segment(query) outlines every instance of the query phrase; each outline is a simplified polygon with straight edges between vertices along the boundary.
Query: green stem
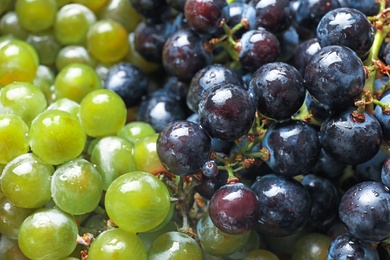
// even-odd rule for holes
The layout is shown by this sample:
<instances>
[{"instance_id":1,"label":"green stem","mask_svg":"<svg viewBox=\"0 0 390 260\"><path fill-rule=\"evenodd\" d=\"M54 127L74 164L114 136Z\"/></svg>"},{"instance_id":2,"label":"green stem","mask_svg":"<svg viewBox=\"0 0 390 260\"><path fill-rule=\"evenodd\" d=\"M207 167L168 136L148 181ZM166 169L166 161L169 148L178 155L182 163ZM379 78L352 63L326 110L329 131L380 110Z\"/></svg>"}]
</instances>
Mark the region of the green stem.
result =
<instances>
[{"instance_id":1,"label":"green stem","mask_svg":"<svg viewBox=\"0 0 390 260\"><path fill-rule=\"evenodd\" d=\"M385 109L389 109L390 107L390 103L384 103L376 99L373 99L373 104L377 105Z\"/></svg>"}]
</instances>

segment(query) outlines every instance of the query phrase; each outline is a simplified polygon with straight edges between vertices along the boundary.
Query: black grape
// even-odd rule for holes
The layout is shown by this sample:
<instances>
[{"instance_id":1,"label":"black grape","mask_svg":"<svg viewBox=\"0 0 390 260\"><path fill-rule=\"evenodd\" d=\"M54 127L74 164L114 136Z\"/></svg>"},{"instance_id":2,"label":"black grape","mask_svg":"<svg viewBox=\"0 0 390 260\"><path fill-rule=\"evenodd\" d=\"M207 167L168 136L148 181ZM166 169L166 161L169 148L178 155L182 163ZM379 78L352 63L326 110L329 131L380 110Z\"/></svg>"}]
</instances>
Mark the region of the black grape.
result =
<instances>
[{"instance_id":1,"label":"black grape","mask_svg":"<svg viewBox=\"0 0 390 260\"><path fill-rule=\"evenodd\" d=\"M296 69L298 69L302 75L303 77L306 66L308 63L310 59L317 51L321 49L321 47L319 43L317 38L311 38L300 43L297 48L296 52L294 56L293 63Z\"/></svg>"}]
</instances>

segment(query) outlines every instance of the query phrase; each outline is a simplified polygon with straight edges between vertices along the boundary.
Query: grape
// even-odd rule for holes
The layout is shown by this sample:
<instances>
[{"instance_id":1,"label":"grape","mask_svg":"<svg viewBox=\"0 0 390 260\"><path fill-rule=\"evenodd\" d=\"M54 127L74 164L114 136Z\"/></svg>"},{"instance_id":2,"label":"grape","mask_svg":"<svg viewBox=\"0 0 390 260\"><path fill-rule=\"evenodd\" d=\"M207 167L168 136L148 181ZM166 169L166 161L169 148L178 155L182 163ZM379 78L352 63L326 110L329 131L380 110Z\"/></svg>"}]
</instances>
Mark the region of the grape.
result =
<instances>
[{"instance_id":1,"label":"grape","mask_svg":"<svg viewBox=\"0 0 390 260\"><path fill-rule=\"evenodd\" d=\"M270 251L263 249L257 249L255 250L254 250L245 255L246 256L242 259L245 260L278 260L279 258L274 254Z\"/></svg>"},{"instance_id":2,"label":"grape","mask_svg":"<svg viewBox=\"0 0 390 260\"><path fill-rule=\"evenodd\" d=\"M177 175L183 176L199 172L202 166L209 158L211 145L210 140L206 133L198 124L188 121L176 121L167 125L159 135L157 142L157 153L162 163L168 170ZM191 152L193 151L198 151L195 153Z\"/></svg>"},{"instance_id":3,"label":"grape","mask_svg":"<svg viewBox=\"0 0 390 260\"><path fill-rule=\"evenodd\" d=\"M133 154L134 152L134 147L133 143L122 137L112 136L108 137L105 137L99 140L93 148L90 160L96 167L100 173L102 180L103 185L103 189L106 190L112 182L114 180L121 175L132 171L136 170L136 166Z\"/></svg>"},{"instance_id":4,"label":"grape","mask_svg":"<svg viewBox=\"0 0 390 260\"><path fill-rule=\"evenodd\" d=\"M94 69L90 66L85 64L79 63L72 63L62 68L56 76L54 84L54 94L56 99L67 98L80 103L85 96L91 92L102 88L101 81Z\"/></svg>"},{"instance_id":5,"label":"grape","mask_svg":"<svg viewBox=\"0 0 390 260\"><path fill-rule=\"evenodd\" d=\"M20 24L19 19L15 11L8 11L1 17L0 22L0 35L11 35L19 39L24 40L26 39L29 33L29 32L22 28Z\"/></svg>"},{"instance_id":6,"label":"grape","mask_svg":"<svg viewBox=\"0 0 390 260\"><path fill-rule=\"evenodd\" d=\"M262 66L253 74L249 84L249 86L254 95L254 98L257 106L257 110L265 116L278 120L288 119L299 110L303 103L306 93L302 76L294 67L286 63L280 62L272 62L274 63L269 63Z\"/></svg>"},{"instance_id":7,"label":"grape","mask_svg":"<svg viewBox=\"0 0 390 260\"><path fill-rule=\"evenodd\" d=\"M81 4L73 3L75 4L68 4L59 9L57 13L54 25L54 30L56 39L63 45L80 45L85 43L87 33L91 25L95 23L97 19L94 13L89 9L85 6Z\"/></svg>"},{"instance_id":8,"label":"grape","mask_svg":"<svg viewBox=\"0 0 390 260\"><path fill-rule=\"evenodd\" d=\"M239 86L231 84L227 84L223 86L216 86L208 90L199 102L199 107L198 112L200 124L207 132L211 137L224 140L234 140L239 138L248 133L253 122L255 115L256 109L254 101L250 94Z\"/></svg>"},{"instance_id":9,"label":"grape","mask_svg":"<svg viewBox=\"0 0 390 260\"><path fill-rule=\"evenodd\" d=\"M315 29L317 26L321 18L328 12L333 9L340 8L340 3L336 0L299 0L299 4L298 8L296 12L296 20L298 24L309 29Z\"/></svg>"},{"instance_id":10,"label":"grape","mask_svg":"<svg viewBox=\"0 0 390 260\"><path fill-rule=\"evenodd\" d=\"M166 259L175 260L184 259L199 260L203 259L202 256L202 252L200 247L194 239L183 233L175 231L171 231L163 234L156 238L153 242L151 246L148 251L148 259L153 260Z\"/></svg>"},{"instance_id":11,"label":"grape","mask_svg":"<svg viewBox=\"0 0 390 260\"><path fill-rule=\"evenodd\" d=\"M20 22L21 26L25 29L32 32L41 32L53 26L57 12L58 7L56 0L17 0L15 6L15 10Z\"/></svg>"},{"instance_id":12,"label":"grape","mask_svg":"<svg viewBox=\"0 0 390 260\"><path fill-rule=\"evenodd\" d=\"M156 19L157 19L161 14L167 7L165 0L130 0L130 2L133 7L138 13L147 18Z\"/></svg>"},{"instance_id":13,"label":"grape","mask_svg":"<svg viewBox=\"0 0 390 260\"><path fill-rule=\"evenodd\" d=\"M362 12L352 8L338 8L330 11L323 16L318 25L316 34L320 45L322 47L330 45L341 45L349 47L359 55L357 56L364 57L370 49L374 40L374 36L375 30L371 23Z\"/></svg>"},{"instance_id":14,"label":"grape","mask_svg":"<svg viewBox=\"0 0 390 260\"><path fill-rule=\"evenodd\" d=\"M73 0L74 4L75 3L81 4L85 6L91 10L95 12L99 11L99 10L107 4L109 0Z\"/></svg>"},{"instance_id":15,"label":"grape","mask_svg":"<svg viewBox=\"0 0 390 260\"><path fill-rule=\"evenodd\" d=\"M45 97L42 91L38 87L31 83L27 82L15 82L7 85L3 87L0 91L0 111L3 113L11 113L17 115L29 126L34 118L45 110L47 106L47 102Z\"/></svg>"},{"instance_id":16,"label":"grape","mask_svg":"<svg viewBox=\"0 0 390 260\"><path fill-rule=\"evenodd\" d=\"M32 33L27 37L26 42L30 44L34 47L38 54L40 62L40 64L49 66L54 64L56 59L57 55L61 48L61 44L56 40L53 30L45 30L47 31L36 33Z\"/></svg>"},{"instance_id":17,"label":"grape","mask_svg":"<svg viewBox=\"0 0 390 260\"><path fill-rule=\"evenodd\" d=\"M327 236L323 234L319 233L310 233L303 236L298 240L294 246L294 250L292 256L292 260L309 259L326 259L328 254L328 249L331 243L331 239Z\"/></svg>"},{"instance_id":18,"label":"grape","mask_svg":"<svg viewBox=\"0 0 390 260\"><path fill-rule=\"evenodd\" d=\"M258 218L258 209L260 206L256 194L248 187L241 183L237 183L235 184L228 184L218 189L210 200L209 209L210 217L216 227L220 229L222 232L230 234L241 234L247 232L253 228Z\"/></svg>"},{"instance_id":19,"label":"grape","mask_svg":"<svg viewBox=\"0 0 390 260\"><path fill-rule=\"evenodd\" d=\"M26 153L15 158L6 165L0 178L2 190L5 196L11 203L17 207L26 208L39 208L46 204L51 198L50 184L52 175L54 172L53 166L45 163L40 160L34 155L31 153Z\"/></svg>"},{"instance_id":20,"label":"grape","mask_svg":"<svg viewBox=\"0 0 390 260\"><path fill-rule=\"evenodd\" d=\"M69 45L71 46L66 46L59 50L55 60L55 64L56 68L60 71L61 70L68 65L72 64L73 63L82 63L90 66L93 67L96 65L96 61L92 58L84 46L74 45Z\"/></svg>"},{"instance_id":21,"label":"grape","mask_svg":"<svg viewBox=\"0 0 390 260\"><path fill-rule=\"evenodd\" d=\"M19 246L18 245L18 241L16 240L11 239L6 236L1 236L0 241L0 254L4 260L29 260L20 250Z\"/></svg>"},{"instance_id":22,"label":"grape","mask_svg":"<svg viewBox=\"0 0 390 260\"><path fill-rule=\"evenodd\" d=\"M140 121L134 121L128 123L124 126L118 131L117 135L125 138L134 143L135 143L143 138L156 133L152 126L150 124Z\"/></svg>"},{"instance_id":23,"label":"grape","mask_svg":"<svg viewBox=\"0 0 390 260\"><path fill-rule=\"evenodd\" d=\"M386 158L382 165L381 172L381 181L385 186L390 187L390 159Z\"/></svg>"},{"instance_id":24,"label":"grape","mask_svg":"<svg viewBox=\"0 0 390 260\"><path fill-rule=\"evenodd\" d=\"M128 37L127 38L128 33L123 25L111 19L102 19L91 25L87 33L87 37L86 42L87 48L93 58L101 62L106 63L112 63L117 62L124 58L129 50ZM107 39L111 39L108 42Z\"/></svg>"},{"instance_id":25,"label":"grape","mask_svg":"<svg viewBox=\"0 0 390 260\"><path fill-rule=\"evenodd\" d=\"M164 219L169 212L170 208L170 193L164 183L149 173L137 171L133 171L122 175L113 181L107 190L105 198L105 203L106 211L111 220L122 229L129 232L144 232L152 229L158 226Z\"/></svg>"},{"instance_id":26,"label":"grape","mask_svg":"<svg viewBox=\"0 0 390 260\"><path fill-rule=\"evenodd\" d=\"M203 175L209 178L214 178L218 173L218 167L217 163L213 160L212 160L205 162L201 168Z\"/></svg>"},{"instance_id":27,"label":"grape","mask_svg":"<svg viewBox=\"0 0 390 260\"><path fill-rule=\"evenodd\" d=\"M177 231L177 224L173 221L171 220L164 226L157 230L153 231L143 232L138 234L138 235L142 240L147 250L149 249L155 239L161 235L168 232L173 231Z\"/></svg>"},{"instance_id":28,"label":"grape","mask_svg":"<svg viewBox=\"0 0 390 260\"><path fill-rule=\"evenodd\" d=\"M380 150L379 150L377 154L372 158L366 162L356 165L355 173L356 175L356 180L360 182L363 181L371 180L376 181L381 181L381 171L385 161L387 160L389 156L384 152Z\"/></svg>"},{"instance_id":29,"label":"grape","mask_svg":"<svg viewBox=\"0 0 390 260\"><path fill-rule=\"evenodd\" d=\"M20 228L18 239L18 243L21 250L26 256L32 259L58 259L66 257L76 248L76 241L78 230L76 222L72 216L67 214L56 208L44 208L35 212L24 220Z\"/></svg>"},{"instance_id":30,"label":"grape","mask_svg":"<svg viewBox=\"0 0 390 260\"><path fill-rule=\"evenodd\" d=\"M353 8L358 10L364 13L365 15L370 16L375 15L378 13L379 9L379 3L374 0L359 1L357 0L345 0L345 1L350 8Z\"/></svg>"},{"instance_id":31,"label":"grape","mask_svg":"<svg viewBox=\"0 0 390 260\"><path fill-rule=\"evenodd\" d=\"M374 112L375 117L378 121L380 124L383 134L383 138L387 140L390 140L390 130L389 125L388 123L390 119L390 115L379 106L376 106L375 109L375 114ZM385 94L381 97L380 101L384 103L390 102L390 97L389 93Z\"/></svg>"},{"instance_id":32,"label":"grape","mask_svg":"<svg viewBox=\"0 0 390 260\"><path fill-rule=\"evenodd\" d=\"M135 234L124 231L118 228L103 231L92 243L88 252L88 259L92 260L97 259L113 260L116 259L146 259L147 255L146 249L140 238Z\"/></svg>"},{"instance_id":33,"label":"grape","mask_svg":"<svg viewBox=\"0 0 390 260\"><path fill-rule=\"evenodd\" d=\"M57 168L52 177L51 186L52 197L56 205L63 211L73 215L81 215L93 211L98 204L102 195L103 188L102 179L99 172L93 164L83 159L76 159L63 164Z\"/></svg>"},{"instance_id":34,"label":"grape","mask_svg":"<svg viewBox=\"0 0 390 260\"><path fill-rule=\"evenodd\" d=\"M303 77L306 66L310 59L317 51L321 49L321 47L319 43L317 38L312 38L301 42L298 46L296 50L296 52L293 59L293 63L295 68L299 70Z\"/></svg>"},{"instance_id":35,"label":"grape","mask_svg":"<svg viewBox=\"0 0 390 260\"><path fill-rule=\"evenodd\" d=\"M16 115L10 114L4 115L0 115L0 164L6 164L16 157L23 154L28 152L29 148L29 141L28 134L29 130L26 124L20 117Z\"/></svg>"},{"instance_id":36,"label":"grape","mask_svg":"<svg viewBox=\"0 0 390 260\"><path fill-rule=\"evenodd\" d=\"M112 91L105 89L95 90L86 95L80 103L80 122L87 135L94 137L102 137L112 135L114 135L125 125L127 110L124 102L119 95Z\"/></svg>"},{"instance_id":37,"label":"grape","mask_svg":"<svg viewBox=\"0 0 390 260\"><path fill-rule=\"evenodd\" d=\"M254 7L250 5L245 2L239 1L235 1L224 7L223 12L225 13L224 15L226 19L226 24L231 28L240 23L244 17L247 20L249 24L249 28L255 28L256 16L256 11ZM238 37L236 38L241 38L242 34L246 32L248 30L245 28L241 28L241 29L236 32L235 32L234 36Z\"/></svg>"},{"instance_id":38,"label":"grape","mask_svg":"<svg viewBox=\"0 0 390 260\"><path fill-rule=\"evenodd\" d=\"M47 66L43 65L39 65L37 71L36 70L36 75L32 83L36 86L40 88L44 95L46 99L47 104L51 103L53 99L52 90L51 86L54 84L55 74L53 69Z\"/></svg>"},{"instance_id":39,"label":"grape","mask_svg":"<svg viewBox=\"0 0 390 260\"><path fill-rule=\"evenodd\" d=\"M71 114L76 117L78 117L79 112L80 108L80 105L76 102L66 98L61 98L51 103L47 108L47 110L59 110L67 112Z\"/></svg>"},{"instance_id":40,"label":"grape","mask_svg":"<svg viewBox=\"0 0 390 260\"><path fill-rule=\"evenodd\" d=\"M77 117L67 112L59 110L46 110L37 116L32 122L29 134L30 140L30 146L34 154L44 161L50 164L57 165L69 160L73 159L80 155L84 148L86 140L86 135Z\"/></svg>"}]
</instances>

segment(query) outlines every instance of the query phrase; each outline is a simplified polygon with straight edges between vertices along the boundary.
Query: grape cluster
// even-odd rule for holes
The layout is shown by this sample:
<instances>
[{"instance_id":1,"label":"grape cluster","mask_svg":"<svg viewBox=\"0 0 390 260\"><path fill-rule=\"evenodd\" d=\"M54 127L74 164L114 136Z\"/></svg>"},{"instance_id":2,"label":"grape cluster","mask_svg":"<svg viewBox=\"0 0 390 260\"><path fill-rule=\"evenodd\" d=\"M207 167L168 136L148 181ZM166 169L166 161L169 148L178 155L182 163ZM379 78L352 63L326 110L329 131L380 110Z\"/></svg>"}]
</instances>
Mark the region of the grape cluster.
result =
<instances>
[{"instance_id":1,"label":"grape cluster","mask_svg":"<svg viewBox=\"0 0 390 260\"><path fill-rule=\"evenodd\" d=\"M0 259L79 259L83 260L108 259L210 260L293 259L390 259L390 42L390 4L387 0L50 0L0 0Z\"/></svg>"}]
</instances>

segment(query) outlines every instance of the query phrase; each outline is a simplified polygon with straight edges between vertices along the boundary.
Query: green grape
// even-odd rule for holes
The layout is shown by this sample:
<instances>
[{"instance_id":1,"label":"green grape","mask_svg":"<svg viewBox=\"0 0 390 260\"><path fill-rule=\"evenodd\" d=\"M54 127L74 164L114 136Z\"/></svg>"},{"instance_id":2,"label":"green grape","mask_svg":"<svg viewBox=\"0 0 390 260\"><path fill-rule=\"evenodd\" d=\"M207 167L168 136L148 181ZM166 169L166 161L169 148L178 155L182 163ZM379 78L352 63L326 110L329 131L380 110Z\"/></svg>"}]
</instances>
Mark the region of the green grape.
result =
<instances>
[{"instance_id":1,"label":"green grape","mask_svg":"<svg viewBox=\"0 0 390 260\"><path fill-rule=\"evenodd\" d=\"M156 144L159 134L155 133L145 137L141 139L135 143L134 152L134 157L136 165L137 170L148 172L154 174L162 173L168 170L163 166L157 153L157 149Z\"/></svg>"},{"instance_id":2,"label":"green grape","mask_svg":"<svg viewBox=\"0 0 390 260\"><path fill-rule=\"evenodd\" d=\"M51 103L53 99L53 92L51 88L51 87L54 83L55 77L54 71L49 67L44 65L39 65L37 71L36 70L36 75L32 83L41 89L46 99L47 104Z\"/></svg>"},{"instance_id":3,"label":"green grape","mask_svg":"<svg viewBox=\"0 0 390 260\"><path fill-rule=\"evenodd\" d=\"M251 232L247 232L243 234L237 235L233 235L224 233L217 228L213 223L207 211L203 216L198 222L197 227L197 234L204 251L212 255L221 256L225 256L233 253L241 249L245 246L249 239Z\"/></svg>"},{"instance_id":4,"label":"green grape","mask_svg":"<svg viewBox=\"0 0 390 260\"><path fill-rule=\"evenodd\" d=\"M83 5L87 7L91 10L95 12L96 12L107 4L108 0L73 0L74 3L78 3Z\"/></svg>"},{"instance_id":5,"label":"green grape","mask_svg":"<svg viewBox=\"0 0 390 260\"><path fill-rule=\"evenodd\" d=\"M115 63L97 63L95 67L95 70L101 80L104 81L110 69Z\"/></svg>"},{"instance_id":6,"label":"green grape","mask_svg":"<svg viewBox=\"0 0 390 260\"><path fill-rule=\"evenodd\" d=\"M75 158L79 156L83 150L86 142L86 135L77 117L67 112L59 110L46 110L35 118L31 124L30 133L30 145L32 152L46 162L54 165L58 165Z\"/></svg>"},{"instance_id":7,"label":"green grape","mask_svg":"<svg viewBox=\"0 0 390 260\"><path fill-rule=\"evenodd\" d=\"M31 83L27 82L15 82L7 85L0 90L0 111L4 113L11 113L17 115L22 118L25 123L30 126L32 121L37 115L41 113L45 110L47 106L47 102L44 94L40 88Z\"/></svg>"},{"instance_id":8,"label":"green grape","mask_svg":"<svg viewBox=\"0 0 390 260\"><path fill-rule=\"evenodd\" d=\"M63 98L59 99L50 104L47 108L47 110L59 110L67 112L71 114L76 117L78 117L80 108L80 104L76 102L66 98Z\"/></svg>"},{"instance_id":9,"label":"green grape","mask_svg":"<svg viewBox=\"0 0 390 260\"><path fill-rule=\"evenodd\" d=\"M19 39L24 40L26 39L29 33L28 31L21 27L18 16L17 17L16 12L12 11L9 11L3 15L0 20L0 35L11 35Z\"/></svg>"},{"instance_id":10,"label":"green grape","mask_svg":"<svg viewBox=\"0 0 390 260\"><path fill-rule=\"evenodd\" d=\"M138 233L138 235L142 240L147 250L149 249L155 239L161 235L167 232L172 231L177 231L177 224L173 221L171 220L164 226L160 229L153 231L144 232Z\"/></svg>"},{"instance_id":11,"label":"green grape","mask_svg":"<svg viewBox=\"0 0 390 260\"><path fill-rule=\"evenodd\" d=\"M92 243L88 252L88 260L122 260L129 259L146 260L147 258L146 248L143 244L141 239L135 234L124 231L119 228L115 228L102 232Z\"/></svg>"},{"instance_id":12,"label":"green grape","mask_svg":"<svg viewBox=\"0 0 390 260\"><path fill-rule=\"evenodd\" d=\"M55 79L54 86L54 94L56 99L67 98L80 103L85 96L92 91L97 90L102 88L101 80L95 71L91 66L85 64L79 63L73 63L64 67L57 75Z\"/></svg>"},{"instance_id":13,"label":"green grape","mask_svg":"<svg viewBox=\"0 0 390 260\"><path fill-rule=\"evenodd\" d=\"M53 30L46 30L44 31L35 33L31 33L27 38L26 41L34 47L38 54L40 62L40 64L45 65L53 65L57 56L57 55L61 48L61 45L57 40L54 35L54 34Z\"/></svg>"},{"instance_id":14,"label":"green grape","mask_svg":"<svg viewBox=\"0 0 390 260\"><path fill-rule=\"evenodd\" d=\"M124 230L135 233L148 231L156 227L163 222L165 218L168 214L171 206L170 197L170 193L164 183L154 176L146 172L134 171L122 175L113 181L107 190L105 198L105 203L106 211L108 215L114 223Z\"/></svg>"},{"instance_id":15,"label":"green grape","mask_svg":"<svg viewBox=\"0 0 390 260\"><path fill-rule=\"evenodd\" d=\"M10 202L7 198L4 197L0 199L0 233L3 235L8 237L12 239L18 239L19 228L23 221L31 214L36 210L34 209L29 209L17 207Z\"/></svg>"},{"instance_id":16,"label":"green grape","mask_svg":"<svg viewBox=\"0 0 390 260\"><path fill-rule=\"evenodd\" d=\"M40 32L46 30L50 28L54 25L55 18L57 13L57 4L56 0L16 0L15 10L19 18L20 23L23 28L29 31L34 32Z\"/></svg>"},{"instance_id":17,"label":"green grape","mask_svg":"<svg viewBox=\"0 0 390 260\"><path fill-rule=\"evenodd\" d=\"M148 260L158 260L162 259L179 260L202 260L202 251L200 247L196 241L188 235L181 232L173 231L162 234L154 240L151 246L148 251Z\"/></svg>"},{"instance_id":18,"label":"green grape","mask_svg":"<svg viewBox=\"0 0 390 260\"><path fill-rule=\"evenodd\" d=\"M142 16L135 10L131 4L131 1L127 0L109 0L108 3L99 10L98 15L99 20L104 19L112 19L120 23L125 27L128 32L133 32L137 25L142 19Z\"/></svg>"},{"instance_id":19,"label":"green grape","mask_svg":"<svg viewBox=\"0 0 390 260\"><path fill-rule=\"evenodd\" d=\"M246 242L245 246L235 252L231 254L226 257L229 260L240 260L244 258L244 256L250 252L259 248L261 240L259 235L258 232L254 231L252 231L247 243Z\"/></svg>"},{"instance_id":20,"label":"green grape","mask_svg":"<svg viewBox=\"0 0 390 260\"><path fill-rule=\"evenodd\" d=\"M31 82L34 80L39 63L38 55L34 48L29 44L20 40L12 39L4 39L0 41L0 84L4 86L10 83L17 81L22 81Z\"/></svg>"},{"instance_id":21,"label":"green grape","mask_svg":"<svg viewBox=\"0 0 390 260\"><path fill-rule=\"evenodd\" d=\"M65 212L74 215L79 215L91 212L96 208L101 198L103 189L102 186L102 180L98 171L93 164L84 159L76 159L63 164L56 169L53 175L51 185L52 198L57 206Z\"/></svg>"},{"instance_id":22,"label":"green grape","mask_svg":"<svg viewBox=\"0 0 390 260\"><path fill-rule=\"evenodd\" d=\"M93 24L90 28L87 34L87 48L91 55L97 60L104 63L112 63L117 62L124 58L128 52L129 48L128 41L128 33L122 24L111 19L103 19Z\"/></svg>"},{"instance_id":23,"label":"green grape","mask_svg":"<svg viewBox=\"0 0 390 260\"><path fill-rule=\"evenodd\" d=\"M327 258L328 251L331 241L332 241L330 237L320 233L310 233L301 237L295 244L293 250L292 256L292 260L326 260Z\"/></svg>"},{"instance_id":24,"label":"green grape","mask_svg":"<svg viewBox=\"0 0 390 260\"><path fill-rule=\"evenodd\" d=\"M5 197L13 204L18 207L25 208L38 208L44 206L51 198L51 193L50 189L51 177L54 171L54 166L44 163L31 153L26 153L14 159L6 165L0 178L1 186Z\"/></svg>"},{"instance_id":25,"label":"green grape","mask_svg":"<svg viewBox=\"0 0 390 260\"><path fill-rule=\"evenodd\" d=\"M57 1L58 8L62 8L60 7L64 6L68 4L70 4L74 1L72 0L57 0Z\"/></svg>"},{"instance_id":26,"label":"green grape","mask_svg":"<svg viewBox=\"0 0 390 260\"><path fill-rule=\"evenodd\" d=\"M100 90L96 90L86 95L80 104L80 121L87 135L94 137L102 137L114 135L125 125L127 112L125 104L121 97L114 92L106 89L102 89Z\"/></svg>"},{"instance_id":27,"label":"green grape","mask_svg":"<svg viewBox=\"0 0 390 260\"><path fill-rule=\"evenodd\" d=\"M103 183L103 189L107 190L110 184L119 176L132 171L136 170L133 154L134 146L131 142L124 138L117 136L108 136L110 137L105 137L99 140L94 147L91 156L90 161L95 164L101 175Z\"/></svg>"},{"instance_id":28,"label":"green grape","mask_svg":"<svg viewBox=\"0 0 390 260\"><path fill-rule=\"evenodd\" d=\"M13 5L14 0L1 0L0 3L0 16L6 12L11 9L12 3Z\"/></svg>"},{"instance_id":29,"label":"green grape","mask_svg":"<svg viewBox=\"0 0 390 260\"><path fill-rule=\"evenodd\" d=\"M65 46L61 49L57 55L55 62L55 63L57 70L61 70L68 65L74 63L80 63L88 65L92 67L96 67L96 61L90 56L88 52L84 46L72 45L68 46Z\"/></svg>"},{"instance_id":30,"label":"green grape","mask_svg":"<svg viewBox=\"0 0 390 260\"><path fill-rule=\"evenodd\" d=\"M255 249L244 256L243 260L279 260L279 259L275 254L270 251L263 249ZM305 257L304 259L306 259Z\"/></svg>"},{"instance_id":31,"label":"green grape","mask_svg":"<svg viewBox=\"0 0 390 260\"><path fill-rule=\"evenodd\" d=\"M55 36L60 43L64 45L80 45L85 43L87 33L89 28L92 24L96 22L96 17L94 13L88 8L80 4L75 3L63 6L57 13L56 19L54 25Z\"/></svg>"},{"instance_id":32,"label":"green grape","mask_svg":"<svg viewBox=\"0 0 390 260\"><path fill-rule=\"evenodd\" d=\"M148 74L155 71L160 68L160 64L151 62L142 57L136 50L134 44L134 32L132 32L128 34L128 38L129 50L126 56L125 55L125 60L132 64L136 64L144 73Z\"/></svg>"},{"instance_id":33,"label":"green grape","mask_svg":"<svg viewBox=\"0 0 390 260\"><path fill-rule=\"evenodd\" d=\"M156 133L155 129L148 123L140 121L134 121L128 123L120 129L117 135L125 138L129 140L134 143L145 137Z\"/></svg>"},{"instance_id":34,"label":"green grape","mask_svg":"<svg viewBox=\"0 0 390 260\"><path fill-rule=\"evenodd\" d=\"M78 227L76 222L72 216L56 208L44 208L35 212L24 220L24 221L20 227L18 238L18 243L21 250L26 256L32 259L38 259L47 260L58 259L69 256L77 246L76 241L78 233Z\"/></svg>"},{"instance_id":35,"label":"green grape","mask_svg":"<svg viewBox=\"0 0 390 260\"><path fill-rule=\"evenodd\" d=\"M29 132L28 127L24 121L19 116L11 114L2 114L0 117L0 164L6 164L16 157L25 153L28 152L29 147L28 134Z\"/></svg>"},{"instance_id":36,"label":"green grape","mask_svg":"<svg viewBox=\"0 0 390 260\"><path fill-rule=\"evenodd\" d=\"M263 235L263 237L268 247L268 249L277 254L286 255L290 255L292 254L295 243L303 236L308 233L308 229L307 228L303 228L290 235L281 237L279 236L273 236Z\"/></svg>"},{"instance_id":37,"label":"green grape","mask_svg":"<svg viewBox=\"0 0 390 260\"><path fill-rule=\"evenodd\" d=\"M4 235L3 234L0 238L0 255L2 260L29 260L20 250L17 240L11 239Z\"/></svg>"}]
</instances>

